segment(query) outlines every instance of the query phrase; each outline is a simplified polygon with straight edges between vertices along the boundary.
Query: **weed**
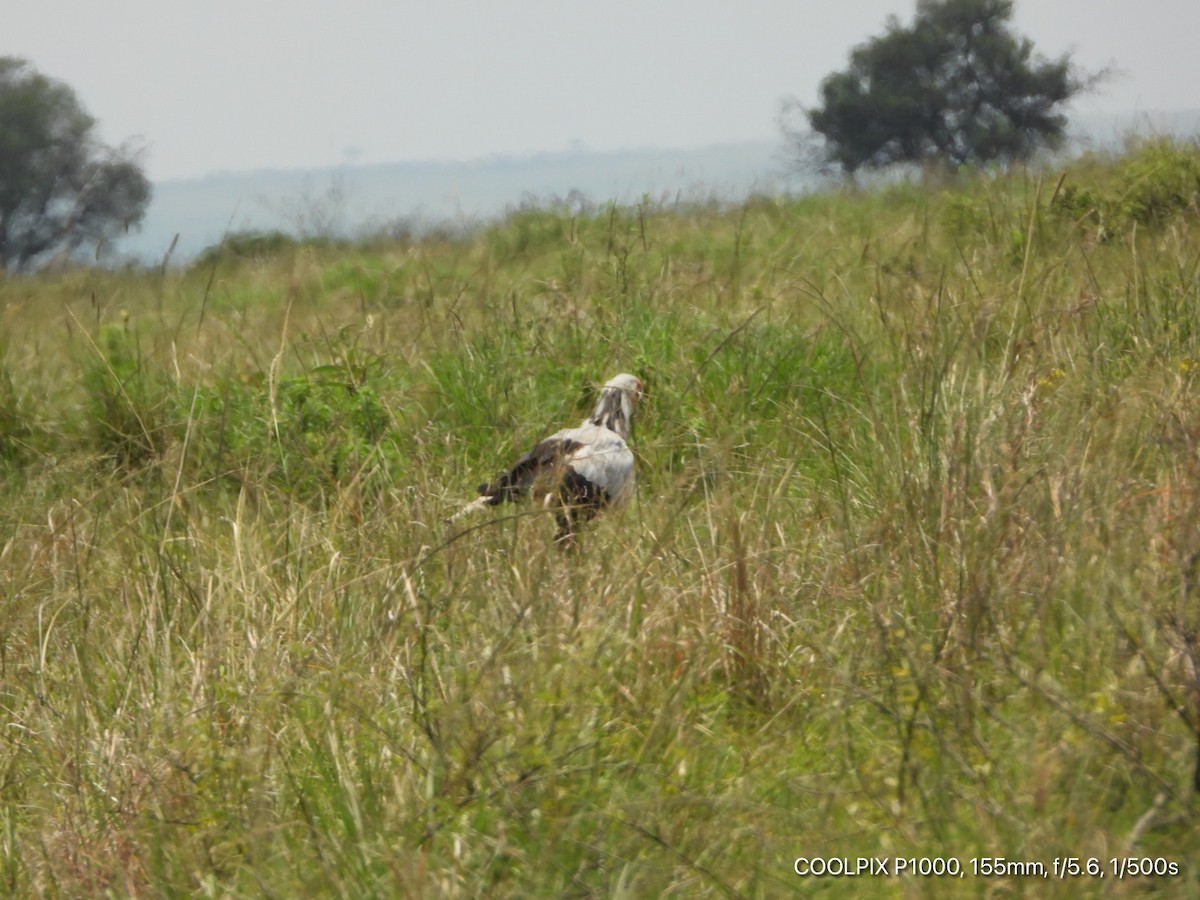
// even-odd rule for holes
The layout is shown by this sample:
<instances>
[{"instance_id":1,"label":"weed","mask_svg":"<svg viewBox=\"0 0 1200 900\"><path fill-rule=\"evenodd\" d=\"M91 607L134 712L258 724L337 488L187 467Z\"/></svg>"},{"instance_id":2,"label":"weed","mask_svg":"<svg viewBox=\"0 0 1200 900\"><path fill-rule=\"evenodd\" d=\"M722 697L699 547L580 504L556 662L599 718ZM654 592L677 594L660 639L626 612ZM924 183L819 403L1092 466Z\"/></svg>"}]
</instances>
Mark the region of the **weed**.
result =
<instances>
[{"instance_id":1,"label":"weed","mask_svg":"<svg viewBox=\"0 0 1200 900\"><path fill-rule=\"evenodd\" d=\"M122 326L103 326L92 348L93 354L83 372L81 381L85 391L90 428L96 448L101 455L123 466L136 468L158 457L163 451L166 439L164 413L166 394L162 374L150 370L142 353L136 332L130 330L126 311Z\"/></svg>"}]
</instances>

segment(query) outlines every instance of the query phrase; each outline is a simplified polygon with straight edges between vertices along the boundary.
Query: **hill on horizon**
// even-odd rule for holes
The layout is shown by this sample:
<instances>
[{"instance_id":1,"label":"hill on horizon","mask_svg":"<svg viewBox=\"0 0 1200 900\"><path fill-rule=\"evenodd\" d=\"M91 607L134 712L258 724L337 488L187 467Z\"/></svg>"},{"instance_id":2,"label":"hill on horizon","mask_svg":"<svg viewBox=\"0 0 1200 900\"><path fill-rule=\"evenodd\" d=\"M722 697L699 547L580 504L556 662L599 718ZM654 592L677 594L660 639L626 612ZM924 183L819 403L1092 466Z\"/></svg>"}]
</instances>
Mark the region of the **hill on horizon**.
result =
<instances>
[{"instance_id":1,"label":"hill on horizon","mask_svg":"<svg viewBox=\"0 0 1200 900\"><path fill-rule=\"evenodd\" d=\"M277 230L303 237L330 236L350 237L390 229L420 233L436 229L465 230L527 204L570 203L574 204L635 203L646 197L657 203L740 200L752 193L777 194L804 187L796 173L789 172L783 142L763 140L678 150L642 149L601 152L576 150L518 158L498 157L467 161L440 161L341 166L317 169L214 173L200 178L156 182L153 200L140 230L127 236L117 247L117 254L150 264L160 263L178 233L171 262L186 262L228 233Z\"/></svg>"},{"instance_id":2,"label":"hill on horizon","mask_svg":"<svg viewBox=\"0 0 1200 900\"><path fill-rule=\"evenodd\" d=\"M172 264L186 263L227 234L250 231L280 231L300 237L355 237L388 230L421 234L438 228L458 233L495 219L524 205L635 203L647 198L654 203L738 202L753 194L777 196L811 190L821 185L820 177L798 170L782 137L681 149L644 148L613 151L572 150L521 157L493 157L464 161L433 161L351 165L303 170L271 170L214 173L196 178L155 182L153 198L141 227L116 243L115 257L155 266L168 255ZM1200 130L1200 109L1162 113L1080 116L1074 121L1069 153L1114 147L1136 134L1196 135Z\"/></svg>"}]
</instances>

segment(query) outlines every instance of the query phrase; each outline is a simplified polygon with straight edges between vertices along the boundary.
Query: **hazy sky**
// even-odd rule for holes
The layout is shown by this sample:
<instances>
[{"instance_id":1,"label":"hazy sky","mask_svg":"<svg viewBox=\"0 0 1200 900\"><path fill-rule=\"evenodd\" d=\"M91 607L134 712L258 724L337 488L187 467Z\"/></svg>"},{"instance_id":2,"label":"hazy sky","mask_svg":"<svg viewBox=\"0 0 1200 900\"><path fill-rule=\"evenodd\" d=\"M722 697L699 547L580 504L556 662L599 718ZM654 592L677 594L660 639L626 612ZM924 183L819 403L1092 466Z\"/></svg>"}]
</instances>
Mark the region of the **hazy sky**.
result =
<instances>
[{"instance_id":1,"label":"hazy sky","mask_svg":"<svg viewBox=\"0 0 1200 900\"><path fill-rule=\"evenodd\" d=\"M150 0L7 0L0 32L0 55L16 55L73 86L110 144L134 139L144 146L147 172L155 180L227 171L435 159L457 160L582 148L684 147L776 137L780 101L789 95L811 105L822 77L846 64L849 48L880 32L889 13L910 21L915 0L648 0L477 2L458 0L206 0L184 4ZM1017 0L1015 23L1047 57L1070 51L1086 69L1115 65L1124 73L1076 109L1124 113L1200 107L1200 2L1190 0Z\"/></svg>"}]
</instances>

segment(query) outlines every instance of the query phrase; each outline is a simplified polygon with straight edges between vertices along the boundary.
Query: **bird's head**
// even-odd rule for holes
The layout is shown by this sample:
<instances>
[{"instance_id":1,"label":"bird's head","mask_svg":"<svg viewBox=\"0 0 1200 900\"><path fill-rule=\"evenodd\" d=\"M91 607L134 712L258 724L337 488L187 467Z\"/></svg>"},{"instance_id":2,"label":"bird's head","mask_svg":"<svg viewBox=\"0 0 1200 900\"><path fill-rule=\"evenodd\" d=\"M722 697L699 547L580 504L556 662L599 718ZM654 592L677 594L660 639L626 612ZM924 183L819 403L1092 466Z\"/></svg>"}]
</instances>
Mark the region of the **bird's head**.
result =
<instances>
[{"instance_id":1,"label":"bird's head","mask_svg":"<svg viewBox=\"0 0 1200 900\"><path fill-rule=\"evenodd\" d=\"M624 373L611 378L604 386L604 391L614 390L619 391L628 397L635 410L644 395L644 385L641 379L631 374Z\"/></svg>"}]
</instances>

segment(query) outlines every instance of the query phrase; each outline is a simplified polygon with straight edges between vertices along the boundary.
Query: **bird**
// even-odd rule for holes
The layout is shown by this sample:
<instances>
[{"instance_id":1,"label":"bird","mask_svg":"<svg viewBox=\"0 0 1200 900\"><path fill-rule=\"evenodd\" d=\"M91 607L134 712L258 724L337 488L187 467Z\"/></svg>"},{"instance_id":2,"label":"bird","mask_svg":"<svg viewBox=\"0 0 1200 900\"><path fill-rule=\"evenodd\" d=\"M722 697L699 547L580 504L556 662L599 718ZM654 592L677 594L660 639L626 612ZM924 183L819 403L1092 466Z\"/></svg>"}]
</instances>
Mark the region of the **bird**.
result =
<instances>
[{"instance_id":1,"label":"bird","mask_svg":"<svg viewBox=\"0 0 1200 900\"><path fill-rule=\"evenodd\" d=\"M556 543L565 548L576 547L578 527L592 519L601 509L621 507L633 496L635 483L634 456L629 444L632 420L645 391L642 379L624 372L604 383L592 414L577 427L560 430L540 441L494 481L479 485L477 498L465 506L451 521L483 509L521 500L532 494L545 507L554 509L557 523Z\"/></svg>"}]
</instances>

